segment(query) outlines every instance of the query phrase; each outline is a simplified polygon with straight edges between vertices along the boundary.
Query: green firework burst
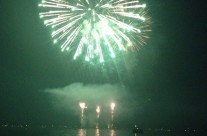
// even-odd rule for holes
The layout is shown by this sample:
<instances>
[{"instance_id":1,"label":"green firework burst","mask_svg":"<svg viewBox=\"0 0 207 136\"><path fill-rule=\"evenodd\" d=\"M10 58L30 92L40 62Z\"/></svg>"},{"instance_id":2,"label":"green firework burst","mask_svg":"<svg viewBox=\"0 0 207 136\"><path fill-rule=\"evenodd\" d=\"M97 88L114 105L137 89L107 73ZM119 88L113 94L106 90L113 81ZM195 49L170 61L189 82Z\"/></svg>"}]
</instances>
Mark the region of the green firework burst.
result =
<instances>
[{"instance_id":1,"label":"green firework burst","mask_svg":"<svg viewBox=\"0 0 207 136\"><path fill-rule=\"evenodd\" d=\"M130 48L136 47L137 48L144 44L144 40L147 36L146 35L149 19L146 15L146 4L141 3L137 0L42 0L39 6L41 11L40 18L44 19L44 24L51 27L52 31L51 35L53 39L54 43L60 45L62 51L70 51L70 53L73 53L73 59L77 59L82 53L84 56L86 61L89 61L95 58L99 60L100 62L104 62L104 56L110 56L111 58L115 58L117 53L124 51L126 51Z\"/></svg>"}]
</instances>

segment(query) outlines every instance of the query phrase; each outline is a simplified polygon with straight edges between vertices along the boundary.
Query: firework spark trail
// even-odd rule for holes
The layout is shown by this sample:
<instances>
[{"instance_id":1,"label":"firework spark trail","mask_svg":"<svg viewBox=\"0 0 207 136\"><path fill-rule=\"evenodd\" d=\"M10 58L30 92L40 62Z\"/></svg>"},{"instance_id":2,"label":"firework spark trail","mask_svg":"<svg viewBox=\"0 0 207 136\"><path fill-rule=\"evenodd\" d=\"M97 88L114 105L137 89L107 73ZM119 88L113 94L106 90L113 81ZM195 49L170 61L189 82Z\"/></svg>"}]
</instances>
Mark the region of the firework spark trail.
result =
<instances>
[{"instance_id":1,"label":"firework spark trail","mask_svg":"<svg viewBox=\"0 0 207 136\"><path fill-rule=\"evenodd\" d=\"M57 43L61 45L61 50L63 51L67 50L68 51L76 50L73 57L75 59L82 54L86 54L84 60L89 61L94 58L98 58L100 62L104 62L104 56L111 56L111 58L115 58L115 52L124 51L129 47L142 45L146 36L144 35L146 31L144 26L147 25L147 17L145 17L145 12L146 4L142 4L137 0L69 0L42 0L39 6L41 10L40 17L44 19L44 24L51 27L52 31L51 35L54 40L55 45ZM138 40L134 37L138 37L139 41L135 41ZM108 51L110 54L106 55Z\"/></svg>"}]
</instances>

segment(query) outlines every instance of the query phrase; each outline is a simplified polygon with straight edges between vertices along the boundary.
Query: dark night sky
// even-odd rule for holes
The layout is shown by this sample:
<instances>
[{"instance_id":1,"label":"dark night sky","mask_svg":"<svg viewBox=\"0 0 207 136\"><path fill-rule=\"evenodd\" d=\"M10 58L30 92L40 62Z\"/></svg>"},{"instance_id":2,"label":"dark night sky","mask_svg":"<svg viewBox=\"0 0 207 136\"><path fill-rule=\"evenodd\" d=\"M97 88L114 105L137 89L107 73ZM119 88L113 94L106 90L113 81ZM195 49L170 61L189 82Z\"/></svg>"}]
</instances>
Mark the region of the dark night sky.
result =
<instances>
[{"instance_id":1,"label":"dark night sky","mask_svg":"<svg viewBox=\"0 0 207 136\"><path fill-rule=\"evenodd\" d=\"M127 54L123 61L117 61L116 64L109 62L103 66L99 65L90 65L80 61L73 61L67 53L61 53L58 46L53 46L50 36L50 30L44 26L42 22L39 18L38 1L34 0L8 0L4 1L0 1L0 69L0 123L10 122L11 123L32 123L36 124L47 123L77 123L79 115L73 114L72 110L55 109L53 104L58 102L51 94L45 93L44 89L53 88L63 88L71 84L79 82L85 85L91 84L95 85L112 84L121 84L128 90L124 100L123 98L116 101L127 105L132 102L132 107L137 105L141 108L135 108L132 117L120 120L122 124L129 124L132 120L146 127L158 127L162 126L177 127L204 127L206 122L207 115L206 102L207 89L205 84L206 78L206 27L207 22L204 7L205 3L201 1L185 0L148 0L149 14L152 18L152 23L150 37L146 45L138 53ZM151 101L147 101L150 97Z\"/></svg>"}]
</instances>

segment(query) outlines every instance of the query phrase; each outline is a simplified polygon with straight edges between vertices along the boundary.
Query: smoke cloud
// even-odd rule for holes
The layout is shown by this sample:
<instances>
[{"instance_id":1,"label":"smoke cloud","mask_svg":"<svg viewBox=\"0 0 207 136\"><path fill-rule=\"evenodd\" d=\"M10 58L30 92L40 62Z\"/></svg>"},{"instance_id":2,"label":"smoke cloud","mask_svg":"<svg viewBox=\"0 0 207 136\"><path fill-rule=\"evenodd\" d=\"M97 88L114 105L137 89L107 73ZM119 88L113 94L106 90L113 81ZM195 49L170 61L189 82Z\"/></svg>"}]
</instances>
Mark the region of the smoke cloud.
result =
<instances>
[{"instance_id":1,"label":"smoke cloud","mask_svg":"<svg viewBox=\"0 0 207 136\"><path fill-rule=\"evenodd\" d=\"M106 121L105 124L110 118L111 111L110 110L110 105L113 101L116 104L115 109L115 117L119 119L120 123L122 121L134 122L129 120L131 116L135 116L134 111L136 109L141 106L137 106L139 100L138 99L134 99L135 97L131 94L129 90L122 85L118 84L89 84L77 83L73 83L71 84L61 88L46 89L44 93L48 93L50 98L51 98L51 102L54 107L55 111L63 111L60 113L67 113L72 114L78 117L79 117L80 113L79 101L80 102L85 102L87 107L86 111L85 109L85 114L87 114L88 120L89 118L88 122L95 122L96 112L95 110L97 105L101 106L101 114L102 122Z\"/></svg>"},{"instance_id":2,"label":"smoke cloud","mask_svg":"<svg viewBox=\"0 0 207 136\"><path fill-rule=\"evenodd\" d=\"M119 84L91 84L85 85L82 83L74 83L72 84L71 84L62 88L46 89L45 92L51 94L52 98L53 96L52 103L56 106L60 107L64 108L64 107L68 109L70 106L70 109L75 109L78 107L79 109L79 102L85 102L89 108L91 107L95 107L98 105L102 105L100 106L105 107L110 106L110 103L113 102L120 102L126 98L127 97L128 97L127 89L123 86Z\"/></svg>"}]
</instances>

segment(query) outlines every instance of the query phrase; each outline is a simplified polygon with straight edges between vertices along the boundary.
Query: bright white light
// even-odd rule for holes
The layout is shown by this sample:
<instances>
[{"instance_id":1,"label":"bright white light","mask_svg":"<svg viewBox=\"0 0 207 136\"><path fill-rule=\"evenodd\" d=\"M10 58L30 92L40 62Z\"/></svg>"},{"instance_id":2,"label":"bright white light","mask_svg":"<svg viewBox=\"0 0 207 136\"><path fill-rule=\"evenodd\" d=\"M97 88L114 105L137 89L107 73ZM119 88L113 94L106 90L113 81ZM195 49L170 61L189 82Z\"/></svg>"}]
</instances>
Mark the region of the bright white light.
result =
<instances>
[{"instance_id":1,"label":"bright white light","mask_svg":"<svg viewBox=\"0 0 207 136\"><path fill-rule=\"evenodd\" d=\"M79 105L81 108L82 109L86 108L86 106L84 102L80 102Z\"/></svg>"},{"instance_id":2,"label":"bright white light","mask_svg":"<svg viewBox=\"0 0 207 136\"><path fill-rule=\"evenodd\" d=\"M115 103L111 103L111 110L114 110L115 106Z\"/></svg>"},{"instance_id":3,"label":"bright white light","mask_svg":"<svg viewBox=\"0 0 207 136\"><path fill-rule=\"evenodd\" d=\"M96 111L98 113L100 113L100 106L97 106Z\"/></svg>"}]
</instances>

